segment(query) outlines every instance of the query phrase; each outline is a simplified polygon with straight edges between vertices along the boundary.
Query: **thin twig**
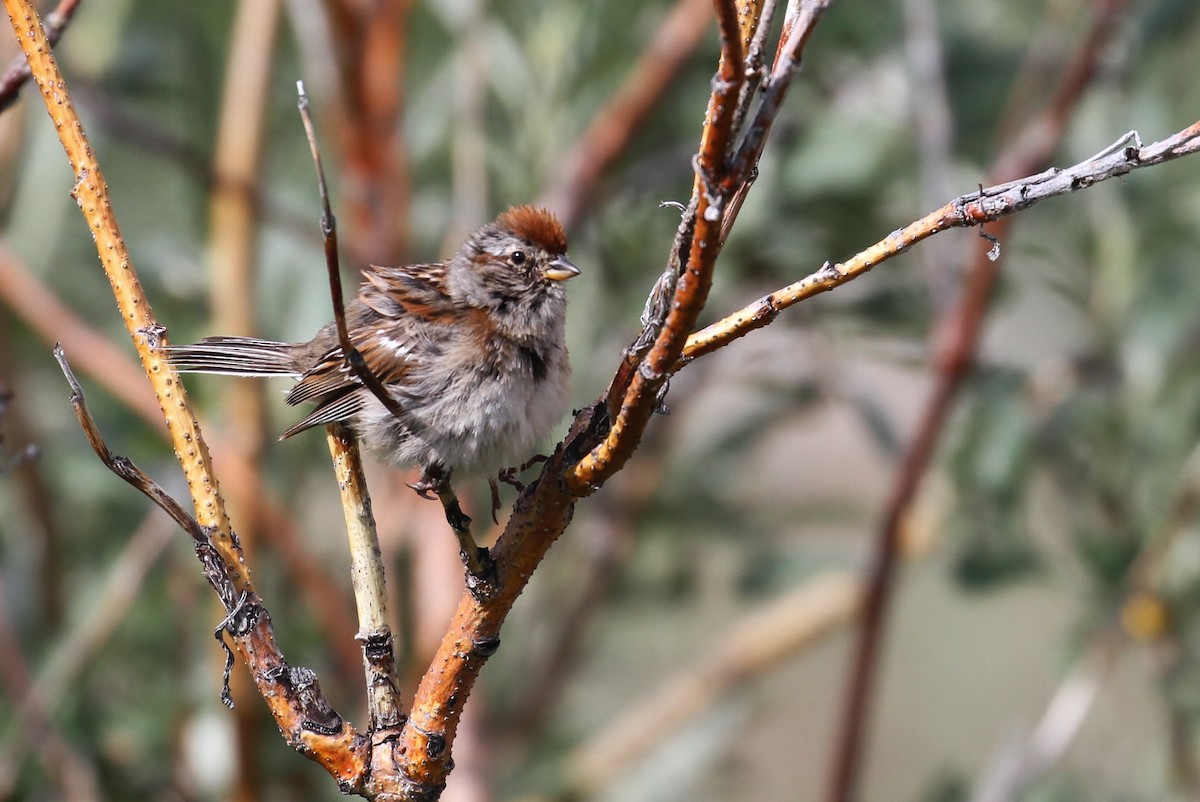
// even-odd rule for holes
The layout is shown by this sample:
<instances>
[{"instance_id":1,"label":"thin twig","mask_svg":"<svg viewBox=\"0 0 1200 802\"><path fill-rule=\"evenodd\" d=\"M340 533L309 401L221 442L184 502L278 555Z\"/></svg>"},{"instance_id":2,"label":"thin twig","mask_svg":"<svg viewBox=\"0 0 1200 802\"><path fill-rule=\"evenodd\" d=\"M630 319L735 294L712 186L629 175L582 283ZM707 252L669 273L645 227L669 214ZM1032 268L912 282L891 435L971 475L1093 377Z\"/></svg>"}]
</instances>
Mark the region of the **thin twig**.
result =
<instances>
[{"instance_id":1,"label":"thin twig","mask_svg":"<svg viewBox=\"0 0 1200 802\"><path fill-rule=\"evenodd\" d=\"M369 732L377 736L383 731L394 730L403 722L394 641L389 621L384 568L361 459L353 433L343 423L328 426L328 442L333 460L348 534L352 584L357 605L359 624L357 639L361 645L366 673L368 710L370 718Z\"/></svg>"},{"instance_id":2,"label":"thin twig","mask_svg":"<svg viewBox=\"0 0 1200 802\"><path fill-rule=\"evenodd\" d=\"M692 199L679 226L667 272L655 288L666 316L652 314L646 329L655 331L653 344L642 358L639 347L636 366L627 360L610 387L608 404L613 407L617 398L622 399L608 435L570 471L567 477L568 488L576 497L590 494L627 461L636 447L651 415L659 405L659 396L706 301L721 244L720 235L723 212L732 190L725 185L729 167L726 157L733 132L731 128L737 100L745 76L737 10L732 0L718 0L716 6L722 49L694 167L696 175ZM628 380L627 388L618 383Z\"/></svg>"},{"instance_id":3,"label":"thin twig","mask_svg":"<svg viewBox=\"0 0 1200 802\"><path fill-rule=\"evenodd\" d=\"M165 330L158 323L137 278L111 206L107 185L57 65L41 24L30 0L3 0L69 161L76 181L72 194L90 226L102 265L113 288L124 323L136 347L167 422L193 498L199 523L212 529L214 541L238 578L238 586L249 586L249 576L232 541L230 524L214 476L209 452L177 373L156 348L165 341Z\"/></svg>"},{"instance_id":4,"label":"thin twig","mask_svg":"<svg viewBox=\"0 0 1200 802\"><path fill-rule=\"evenodd\" d=\"M397 747L398 771L414 790L411 799L423 792L433 799L445 782L453 739L465 703L484 663L500 647L499 629L539 562L556 538L564 531L573 513L573 499L555 478L563 474L564 452L560 447L545 464L541 475L518 496L505 529L490 552L496 571L487 595L464 591L447 630L415 694L410 714Z\"/></svg>"},{"instance_id":5,"label":"thin twig","mask_svg":"<svg viewBox=\"0 0 1200 802\"><path fill-rule=\"evenodd\" d=\"M437 471L426 470L426 475L430 480L431 487L443 508L446 520L458 541L460 556L467 570L468 587L474 592L487 593L495 574L495 567L487 549L478 545L474 539L470 529L471 519L463 512L458 498L447 476Z\"/></svg>"},{"instance_id":6,"label":"thin twig","mask_svg":"<svg viewBox=\"0 0 1200 802\"><path fill-rule=\"evenodd\" d=\"M275 644L269 614L252 587L237 588L233 576L213 545L211 529L200 524L177 501L126 457L111 453L90 412L81 386L70 367L61 348L55 348L55 356L71 388L71 404L91 447L104 465L156 504L190 536L206 576L228 614L216 633L223 646L222 634L227 632L241 652L289 745L323 764L346 789L361 787L366 778L366 742L334 711L321 692L314 673L307 669L289 667ZM228 685L231 666L227 661L222 699L229 707Z\"/></svg>"},{"instance_id":7,"label":"thin twig","mask_svg":"<svg viewBox=\"0 0 1200 802\"><path fill-rule=\"evenodd\" d=\"M68 364L63 349L57 345L54 350L54 356L64 374L72 391L70 402L90 445L103 464L111 471L144 494L159 507L199 545L207 545L210 535L201 524L159 485L138 468L127 457L111 454L87 406L82 387Z\"/></svg>"},{"instance_id":8,"label":"thin twig","mask_svg":"<svg viewBox=\"0 0 1200 802\"><path fill-rule=\"evenodd\" d=\"M741 132L746 118L753 104L754 99L763 87L764 53L766 38L773 24L776 5L776 0L753 0L740 5L739 12L744 56L744 70L746 79L742 86L738 99L736 112L731 127L735 133ZM732 140L730 146L735 144Z\"/></svg>"},{"instance_id":9,"label":"thin twig","mask_svg":"<svg viewBox=\"0 0 1200 802\"><path fill-rule=\"evenodd\" d=\"M298 106L307 136L316 172L322 209L321 227L324 238L327 271L336 329L344 359L355 376L395 418L403 421L405 414L397 399L393 397L367 364L348 333L339 267L336 220L332 212L323 168L307 98L302 82L297 82ZM459 542L462 556L471 579L478 583L486 583L491 572L486 550L476 544L470 532L470 518L463 514L450 483L450 477L442 472L439 466L427 466L420 492L426 487L435 491L445 508L447 521Z\"/></svg>"},{"instance_id":10,"label":"thin twig","mask_svg":"<svg viewBox=\"0 0 1200 802\"><path fill-rule=\"evenodd\" d=\"M321 224L329 285L336 329L343 357L356 378L371 392L382 405L398 419L403 419L404 413L398 402L387 390L366 364L361 353L354 344L349 334L346 321L344 300L340 275L336 219L332 213L324 171L317 143L315 128L311 116L308 98L304 90L303 82L297 82L298 105L315 167L322 210Z\"/></svg>"},{"instance_id":11,"label":"thin twig","mask_svg":"<svg viewBox=\"0 0 1200 802\"><path fill-rule=\"evenodd\" d=\"M1148 146L1120 149L1096 161L1085 161L1064 169L1056 168L960 196L841 263L828 263L802 279L765 296L690 336L682 359L676 370L691 361L721 348L754 330L770 324L782 310L855 279L921 241L950 228L978 226L1001 219L1026 209L1042 200L1072 193L1109 179L1197 152L1200 148L1200 120L1169 137Z\"/></svg>"},{"instance_id":12,"label":"thin twig","mask_svg":"<svg viewBox=\"0 0 1200 802\"><path fill-rule=\"evenodd\" d=\"M143 379L144 375L127 354L72 311L12 253L0 245L0 299L50 347L60 338L64 349L72 354L73 365L96 384L104 388L160 434L169 437L158 403ZM303 542L295 519L226 436L210 437L214 451L221 459L226 479L262 500L263 533L280 556L294 588L298 588L325 634L326 641L337 661L340 675L348 681L359 676L362 657L349 639L355 628L353 612L339 587L333 583L326 568L314 558Z\"/></svg>"},{"instance_id":13,"label":"thin twig","mask_svg":"<svg viewBox=\"0 0 1200 802\"><path fill-rule=\"evenodd\" d=\"M353 432L343 424L328 426L328 440L340 492L349 542L352 583L359 616L358 640L362 646L366 673L371 734L394 730L404 721L399 698L394 640L389 624L386 586L379 542L359 450ZM321 229L324 236L326 263L336 326L343 354L351 370L394 416L403 417L400 406L371 371L350 339L346 323L338 260L336 221L331 209L326 181L308 101L302 82L297 82L298 105L313 159L322 207Z\"/></svg>"}]
</instances>

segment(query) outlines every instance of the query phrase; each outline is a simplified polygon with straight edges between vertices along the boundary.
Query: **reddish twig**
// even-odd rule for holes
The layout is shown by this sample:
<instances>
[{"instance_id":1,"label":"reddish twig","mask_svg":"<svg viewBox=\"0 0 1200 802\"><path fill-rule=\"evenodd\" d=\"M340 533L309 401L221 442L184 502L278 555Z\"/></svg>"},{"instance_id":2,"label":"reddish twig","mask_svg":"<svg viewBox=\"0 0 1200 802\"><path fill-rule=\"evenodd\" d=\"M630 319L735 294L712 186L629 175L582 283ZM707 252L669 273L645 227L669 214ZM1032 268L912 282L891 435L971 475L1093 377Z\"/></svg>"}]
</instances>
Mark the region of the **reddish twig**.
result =
<instances>
[{"instance_id":1,"label":"reddish twig","mask_svg":"<svg viewBox=\"0 0 1200 802\"><path fill-rule=\"evenodd\" d=\"M575 496L588 495L624 464L636 447L650 417L658 403L658 397L707 298L720 245L721 220L731 191L724 185L729 171L727 156L739 92L745 78L737 10L731 0L718 0L716 8L722 46L722 53L695 162L696 178L692 200L685 212L676 237L668 270L655 288L651 303L655 306L642 337L653 343L642 358L640 346L629 349L635 360L626 359L608 394L608 404L617 410L607 437L578 463L567 476L568 487Z\"/></svg>"},{"instance_id":2,"label":"reddish twig","mask_svg":"<svg viewBox=\"0 0 1200 802\"><path fill-rule=\"evenodd\" d=\"M344 424L331 424L328 428L328 440L343 507L351 557L351 575L359 621L358 640L362 646L368 691L369 731L371 738L393 736L402 721L393 635L390 628L384 572L378 538L357 441L352 431ZM403 417L400 406L370 369L351 339L347 327L339 266L336 221L332 211L314 126L302 82L297 82L298 105L315 168L322 211L321 224L334 319L344 359L350 369L394 416Z\"/></svg>"},{"instance_id":3,"label":"reddish twig","mask_svg":"<svg viewBox=\"0 0 1200 802\"><path fill-rule=\"evenodd\" d=\"M1199 121L1166 138L1147 146L1135 145L1135 132L1124 135L1102 154L1067 168L1055 168L1011 182L988 187L957 198L841 263L827 263L801 280L762 297L689 337L683 356L674 369L678 370L691 361L726 346L735 340L774 321L780 312L806 299L831 290L859 277L931 236L952 228L977 226L1002 220L1043 200L1076 192L1106 180L1200 151L1200 125ZM961 349L948 349L938 362L952 362L963 359Z\"/></svg>"},{"instance_id":4,"label":"reddish twig","mask_svg":"<svg viewBox=\"0 0 1200 802\"><path fill-rule=\"evenodd\" d=\"M214 634L227 652L222 699L229 708L234 706L227 687L233 664L233 654L223 639L227 633L243 656L261 695L269 706L284 737L292 747L322 764L346 791L360 789L366 780L367 741L335 712L322 693L314 672L308 669L288 666L275 641L269 613L251 585L240 582L214 544L211 528L201 524L153 480L127 458L111 453L87 406L82 387L71 370L60 347L54 353L71 388L71 404L91 447L103 464L161 508L191 538L206 579L215 590L227 614Z\"/></svg>"},{"instance_id":5,"label":"reddish twig","mask_svg":"<svg viewBox=\"0 0 1200 802\"><path fill-rule=\"evenodd\" d=\"M407 217L410 183L402 121L405 93L404 83L408 20L413 4L408 0L384 0L365 4L348 0L324 0L331 22L337 90L328 100L337 106L330 118L337 123L343 165L342 195L350 226L349 244L360 263L402 263L408 246Z\"/></svg>"}]
</instances>

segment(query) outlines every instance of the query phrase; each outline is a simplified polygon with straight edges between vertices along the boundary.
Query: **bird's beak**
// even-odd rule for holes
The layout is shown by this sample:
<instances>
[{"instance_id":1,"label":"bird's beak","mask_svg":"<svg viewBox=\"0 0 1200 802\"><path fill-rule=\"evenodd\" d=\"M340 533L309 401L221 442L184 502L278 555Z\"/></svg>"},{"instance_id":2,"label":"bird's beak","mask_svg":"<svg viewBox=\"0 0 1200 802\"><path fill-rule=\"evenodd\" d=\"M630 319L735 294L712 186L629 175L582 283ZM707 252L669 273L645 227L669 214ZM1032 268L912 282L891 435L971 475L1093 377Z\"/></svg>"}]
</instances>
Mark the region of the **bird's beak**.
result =
<instances>
[{"instance_id":1,"label":"bird's beak","mask_svg":"<svg viewBox=\"0 0 1200 802\"><path fill-rule=\"evenodd\" d=\"M580 274L580 270L564 256L559 256L552 260L544 273L544 278L554 281L564 281Z\"/></svg>"}]
</instances>

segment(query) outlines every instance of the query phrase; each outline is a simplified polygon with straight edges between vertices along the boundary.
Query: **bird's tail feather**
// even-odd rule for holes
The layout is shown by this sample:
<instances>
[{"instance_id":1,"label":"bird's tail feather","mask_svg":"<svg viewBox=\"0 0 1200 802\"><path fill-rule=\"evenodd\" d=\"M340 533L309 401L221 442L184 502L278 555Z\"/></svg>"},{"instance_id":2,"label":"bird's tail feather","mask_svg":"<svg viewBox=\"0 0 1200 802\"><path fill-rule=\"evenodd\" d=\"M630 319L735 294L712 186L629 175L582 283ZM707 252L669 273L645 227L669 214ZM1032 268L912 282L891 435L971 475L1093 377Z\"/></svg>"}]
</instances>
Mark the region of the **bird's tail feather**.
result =
<instances>
[{"instance_id":1,"label":"bird's tail feather","mask_svg":"<svg viewBox=\"0 0 1200 802\"><path fill-rule=\"evenodd\" d=\"M276 376L299 376L294 357L296 346L292 344L247 337L221 336L206 338L192 345L168 346L162 349L175 369L181 372L215 373L255 377Z\"/></svg>"}]
</instances>

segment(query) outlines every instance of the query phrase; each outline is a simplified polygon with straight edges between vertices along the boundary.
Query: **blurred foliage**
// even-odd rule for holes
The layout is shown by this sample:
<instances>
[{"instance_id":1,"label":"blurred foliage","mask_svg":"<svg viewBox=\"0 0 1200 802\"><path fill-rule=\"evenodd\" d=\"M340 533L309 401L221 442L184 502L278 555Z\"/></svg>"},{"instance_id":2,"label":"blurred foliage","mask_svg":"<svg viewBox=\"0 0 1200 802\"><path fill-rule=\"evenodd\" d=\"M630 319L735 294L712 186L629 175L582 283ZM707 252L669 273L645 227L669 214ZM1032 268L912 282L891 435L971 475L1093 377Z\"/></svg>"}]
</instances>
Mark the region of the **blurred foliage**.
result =
<instances>
[{"instance_id":1,"label":"blurred foliage","mask_svg":"<svg viewBox=\"0 0 1200 802\"><path fill-rule=\"evenodd\" d=\"M1055 682L1092 633L1110 627L1131 590L1148 591L1167 610L1139 665L1104 689L1113 709L1025 800L1167 799L1179 793L1169 716L1200 726L1200 528L1190 496L1200 495L1200 264L1200 158L1137 173L1025 212L1002 244L1003 274L979 360L928 484L936 571L914 572L894 612L927 638L891 641L864 800L963 800L1004 737L1035 719ZM682 372L633 465L579 512L515 611L473 703L488 714L486 764L503 799L560 791L570 751L714 645L738 616L822 570L860 566L930 381L928 341L941 296L980 243L973 233L948 233L950 271L930 269L924 245L861 280L782 315L773 326ZM665 2L516 0L484 9L463 1L414 5L408 27L403 124L411 183L410 260L437 258L456 219L453 139L468 125L482 129L490 209L536 198L559 171L564 153L619 85L669 7ZM705 322L870 244L927 211L912 108L925 89L906 72L903 2L891 0L868 12L837 2L817 31L761 164L761 175L722 257ZM85 2L58 50L114 195L121 224L157 313L180 342L209 334L206 265L210 161L228 50L232 3ZM226 793L232 720L217 703L221 655L210 636L219 616L185 546L174 543L150 571L134 606L51 706L56 728L96 768L107 799L217 799ZM0 590L24 655L35 674L91 606L111 564L148 513L145 501L99 466L80 435L48 345L5 308L0 313L0 387L15 394L5 422L9 454L34 442L41 457L0 475ZM601 393L665 259L678 214L659 202L684 200L717 47L711 32L596 191L593 205L572 232L572 259L586 271L570 288L575 407ZM680 734L603 799L817 799L837 721L845 658L819 646ZM951 192L971 191L1013 131L1013 110L1041 100L1084 27L1083 0L937 1L952 124ZM265 336L304 339L328 316L311 164L294 108L294 80L304 77L317 104L338 206L355 187L341 185L329 79L296 32L317 3L289 2L274 70L263 176L256 305ZM4 243L81 318L127 349L87 232L68 194L70 174L35 94L0 118L0 211ZM1191 0L1133 3L1054 161L1073 164L1135 127L1148 143L1191 123L1199 106L1200 5ZM319 436L266 446L266 481L303 525L306 547L344 583L340 515ZM310 611L272 548L260 543L252 561L288 659L317 669L339 710L361 720L359 677L341 677ZM557 701L531 732L515 726L590 570L612 560ZM94 412L112 445L182 497L177 468L156 432L84 377ZM325 773L290 752L264 717L258 721L263 799L338 799ZM0 696L0 764L18 753L13 799L54 799L57 790L27 750L7 687ZM469 31L486 97L482 119L464 118L453 99ZM219 428L227 380L198 378L187 384ZM1002 667L939 633L960 626L1004 650ZM1050 608L999 621L983 611L1019 609L1023 598L1049 599ZM905 692L914 673L938 678L934 697ZM271 386L270 432L291 420ZM42 513L29 500L37 486L52 502ZM358 233L343 219L344 244Z\"/></svg>"}]
</instances>

